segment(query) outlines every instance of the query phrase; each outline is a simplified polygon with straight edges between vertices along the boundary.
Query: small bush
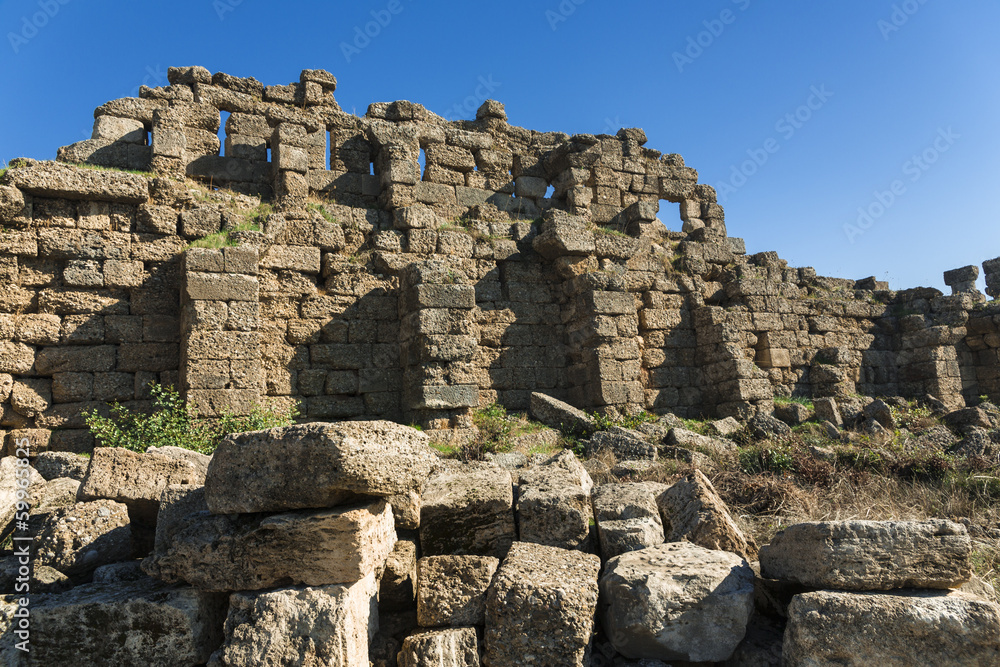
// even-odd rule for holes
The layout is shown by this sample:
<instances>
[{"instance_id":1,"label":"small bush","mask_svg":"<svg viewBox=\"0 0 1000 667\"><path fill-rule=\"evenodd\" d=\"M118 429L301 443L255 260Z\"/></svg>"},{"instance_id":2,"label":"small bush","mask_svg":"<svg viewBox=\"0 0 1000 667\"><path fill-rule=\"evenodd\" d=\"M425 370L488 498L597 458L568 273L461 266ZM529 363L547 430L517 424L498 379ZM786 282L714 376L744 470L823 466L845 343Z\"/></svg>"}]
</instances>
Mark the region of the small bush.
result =
<instances>
[{"instance_id":1,"label":"small bush","mask_svg":"<svg viewBox=\"0 0 1000 667\"><path fill-rule=\"evenodd\" d=\"M739 451L739 467L746 474L774 473L781 474L794 471L794 460L790 450L786 448L761 446L748 446Z\"/></svg>"},{"instance_id":2,"label":"small bush","mask_svg":"<svg viewBox=\"0 0 1000 667\"><path fill-rule=\"evenodd\" d=\"M273 408L257 405L253 406L249 415L224 414L219 420L199 420L195 411L188 406L173 387L150 384L150 392L153 397L153 410L149 413L135 412L117 403L111 404L110 417L104 417L95 411L83 413L87 425L100 446L120 447L143 453L152 447L175 446L211 455L223 437L229 434L291 425L298 413L294 407L286 413Z\"/></svg>"}]
</instances>

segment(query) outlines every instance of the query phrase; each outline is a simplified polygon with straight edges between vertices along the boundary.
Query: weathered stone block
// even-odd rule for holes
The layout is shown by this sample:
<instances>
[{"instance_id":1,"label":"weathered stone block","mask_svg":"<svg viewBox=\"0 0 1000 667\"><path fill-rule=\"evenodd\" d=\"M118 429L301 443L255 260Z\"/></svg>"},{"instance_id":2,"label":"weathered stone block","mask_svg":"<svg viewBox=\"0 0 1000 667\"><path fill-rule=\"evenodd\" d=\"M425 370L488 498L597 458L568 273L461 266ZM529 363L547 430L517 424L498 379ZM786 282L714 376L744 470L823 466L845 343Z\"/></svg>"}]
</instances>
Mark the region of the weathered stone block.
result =
<instances>
[{"instance_id":1,"label":"weathered stone block","mask_svg":"<svg viewBox=\"0 0 1000 667\"><path fill-rule=\"evenodd\" d=\"M526 656L533 656L537 664L577 665L581 667L586 664L598 597L597 577L601 567L600 559L594 555L534 544L516 542L497 573L487 599L485 639L487 665L508 665L521 664Z\"/></svg>"},{"instance_id":2,"label":"weathered stone block","mask_svg":"<svg viewBox=\"0 0 1000 667\"><path fill-rule=\"evenodd\" d=\"M398 667L479 667L479 643L475 628L455 628L450 629L416 633L406 637L403 641L401 650L398 655Z\"/></svg>"},{"instance_id":3,"label":"weathered stone block","mask_svg":"<svg viewBox=\"0 0 1000 667\"><path fill-rule=\"evenodd\" d=\"M419 624L424 627L447 626L464 626L483 625L485 617L485 607L486 595L500 562L497 558L480 556L432 556L421 558L417 564L417 616Z\"/></svg>"},{"instance_id":4,"label":"weathered stone block","mask_svg":"<svg viewBox=\"0 0 1000 667\"><path fill-rule=\"evenodd\" d=\"M965 526L941 519L920 522L862 521L821 522L797 524L779 532L769 545L761 548L760 557L762 575L768 578L799 583L810 587L849 590L888 590L898 588L953 588L971 578L971 542ZM898 554L907 554L904 560Z\"/></svg>"},{"instance_id":5,"label":"weathered stone block","mask_svg":"<svg viewBox=\"0 0 1000 667\"><path fill-rule=\"evenodd\" d=\"M271 246L260 259L260 266L272 269L285 269L310 273L319 273L321 268L321 253L319 248L302 246Z\"/></svg>"},{"instance_id":6,"label":"weathered stone block","mask_svg":"<svg viewBox=\"0 0 1000 667\"><path fill-rule=\"evenodd\" d=\"M513 506L513 486L510 472L500 469L460 469L442 471L430 477L423 494L420 521L420 539L422 552L425 556L440 555L472 555L504 557L515 539L515 528Z\"/></svg>"},{"instance_id":7,"label":"weathered stone block","mask_svg":"<svg viewBox=\"0 0 1000 667\"><path fill-rule=\"evenodd\" d=\"M226 596L201 592L188 588L172 588L145 577L136 581L83 585L63 593L38 596L31 606L31 640L30 665L142 665L152 667L204 664L222 641L221 630L226 611Z\"/></svg>"},{"instance_id":8,"label":"weathered stone block","mask_svg":"<svg viewBox=\"0 0 1000 667\"><path fill-rule=\"evenodd\" d=\"M734 554L708 549L685 542L665 544L623 554L610 560L600 581L604 628L613 646L626 657L697 662L720 662L729 658L743 638L753 609L754 575L747 562Z\"/></svg>"},{"instance_id":9,"label":"weathered stone block","mask_svg":"<svg viewBox=\"0 0 1000 667\"><path fill-rule=\"evenodd\" d=\"M187 298L194 300L241 301L257 301L259 293L259 286L258 281L255 277L238 274L192 273L186 276L185 291Z\"/></svg>"},{"instance_id":10,"label":"weathered stone block","mask_svg":"<svg viewBox=\"0 0 1000 667\"><path fill-rule=\"evenodd\" d=\"M428 437L415 429L385 421L366 422L312 423L229 436L221 442L213 457L207 474L205 492L208 505L213 512L224 514L277 511L290 509L333 507L359 495L387 497L421 490L436 459L428 444Z\"/></svg>"},{"instance_id":11,"label":"weathered stone block","mask_svg":"<svg viewBox=\"0 0 1000 667\"><path fill-rule=\"evenodd\" d=\"M886 593L821 591L795 595L790 605L782 652L782 664L807 664L822 667L845 666L853 667L894 664L972 666L995 665L1000 657L1000 606L963 592L900 590Z\"/></svg>"},{"instance_id":12,"label":"weathered stone block","mask_svg":"<svg viewBox=\"0 0 1000 667\"><path fill-rule=\"evenodd\" d=\"M374 573L370 573L358 582L309 588L282 588L272 591L234 593L230 598L229 612L225 622L225 641L215 657L226 667L250 667L258 665L368 665L368 645L378 626L377 609L377 586Z\"/></svg>"},{"instance_id":13,"label":"weathered stone block","mask_svg":"<svg viewBox=\"0 0 1000 667\"><path fill-rule=\"evenodd\" d=\"M202 486L205 477L193 464L155 453L140 453L118 447L98 447L93 452L90 464L80 490L80 499L85 501L103 499L108 499L128 505L132 519L153 523L158 511L162 492L170 485L189 485Z\"/></svg>"},{"instance_id":14,"label":"weathered stone block","mask_svg":"<svg viewBox=\"0 0 1000 667\"><path fill-rule=\"evenodd\" d=\"M155 552L143 562L143 569L150 575L172 583L186 581L199 589L212 591L257 590L288 584L314 586L358 581L383 566L396 540L391 509L385 501L326 510L293 512L270 515L209 515L202 489L191 490L182 486L168 488L163 495L157 526Z\"/></svg>"},{"instance_id":15,"label":"weathered stone block","mask_svg":"<svg viewBox=\"0 0 1000 667\"><path fill-rule=\"evenodd\" d=\"M67 575L85 574L102 565L129 559L132 552L132 538L127 506L110 500L99 500L91 502L79 503L71 507L54 510L45 517L35 539L34 546L34 565L48 565Z\"/></svg>"},{"instance_id":16,"label":"weathered stone block","mask_svg":"<svg viewBox=\"0 0 1000 667\"><path fill-rule=\"evenodd\" d=\"M749 559L755 555L756 546L738 527L711 483L699 470L677 482L656 498L664 528L665 537L668 542L686 540L705 548L732 552Z\"/></svg>"},{"instance_id":17,"label":"weathered stone block","mask_svg":"<svg viewBox=\"0 0 1000 667\"><path fill-rule=\"evenodd\" d=\"M602 559L606 561L624 553L662 544L664 540L664 530L652 488L644 483L606 484L595 489L593 493L593 508L601 550Z\"/></svg>"}]
</instances>

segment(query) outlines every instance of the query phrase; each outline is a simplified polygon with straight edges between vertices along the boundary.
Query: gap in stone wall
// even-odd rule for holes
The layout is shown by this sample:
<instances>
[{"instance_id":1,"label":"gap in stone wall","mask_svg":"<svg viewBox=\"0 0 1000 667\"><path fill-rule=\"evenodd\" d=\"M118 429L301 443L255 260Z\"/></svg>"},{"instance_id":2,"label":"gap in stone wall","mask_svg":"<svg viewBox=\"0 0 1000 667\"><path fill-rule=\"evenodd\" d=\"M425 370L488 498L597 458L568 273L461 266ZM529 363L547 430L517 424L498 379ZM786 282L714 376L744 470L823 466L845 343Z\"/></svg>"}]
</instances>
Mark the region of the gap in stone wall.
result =
<instances>
[{"instance_id":1,"label":"gap in stone wall","mask_svg":"<svg viewBox=\"0 0 1000 667\"><path fill-rule=\"evenodd\" d=\"M220 111L220 125L217 133L220 141L220 145L219 156L226 156L227 121L231 114L227 111Z\"/></svg>"}]
</instances>

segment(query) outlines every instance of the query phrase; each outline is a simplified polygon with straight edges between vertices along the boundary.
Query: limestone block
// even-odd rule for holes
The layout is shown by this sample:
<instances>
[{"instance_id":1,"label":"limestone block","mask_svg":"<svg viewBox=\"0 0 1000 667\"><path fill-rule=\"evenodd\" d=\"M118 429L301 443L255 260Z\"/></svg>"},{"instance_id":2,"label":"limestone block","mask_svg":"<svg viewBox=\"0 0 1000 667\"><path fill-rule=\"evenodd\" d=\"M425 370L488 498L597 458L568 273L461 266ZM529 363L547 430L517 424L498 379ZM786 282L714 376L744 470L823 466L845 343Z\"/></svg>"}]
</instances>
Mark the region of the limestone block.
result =
<instances>
[{"instance_id":1,"label":"limestone block","mask_svg":"<svg viewBox=\"0 0 1000 667\"><path fill-rule=\"evenodd\" d=\"M140 581L82 585L63 593L39 596L31 601L31 665L142 665L152 667L172 667L205 663L222 640L221 630L226 611L226 596L201 592L190 588L172 588L144 577Z\"/></svg>"},{"instance_id":2,"label":"limestone block","mask_svg":"<svg viewBox=\"0 0 1000 667\"><path fill-rule=\"evenodd\" d=\"M543 465L528 470L521 474L517 504L518 533L521 541L569 549L583 548L590 534L592 511L590 496L581 486L579 477L560 467Z\"/></svg>"},{"instance_id":3,"label":"limestone block","mask_svg":"<svg viewBox=\"0 0 1000 667\"><path fill-rule=\"evenodd\" d=\"M538 392L533 392L530 398L530 408L531 416L536 420L548 426L568 433L588 436L596 431L596 424L591 416L567 403Z\"/></svg>"},{"instance_id":4,"label":"limestone block","mask_svg":"<svg viewBox=\"0 0 1000 667\"><path fill-rule=\"evenodd\" d=\"M148 574L172 583L186 581L199 589L216 591L257 590L285 584L314 586L357 581L383 567L396 539L390 506L383 500L328 510L291 512L271 515L213 515L208 513L203 489L192 490L184 485L167 488L164 493L157 525L155 551L142 564Z\"/></svg>"},{"instance_id":5,"label":"limestone block","mask_svg":"<svg viewBox=\"0 0 1000 667\"><path fill-rule=\"evenodd\" d=\"M600 559L594 555L535 544L516 542L503 562L488 593L485 635L485 661L491 665L509 665L522 664L526 656L533 656L537 665L550 664L582 666L586 664L598 597L597 577L601 567Z\"/></svg>"},{"instance_id":6,"label":"limestone block","mask_svg":"<svg viewBox=\"0 0 1000 667\"><path fill-rule=\"evenodd\" d=\"M405 638L397 658L397 667L479 667L479 643L475 628L453 628L412 634Z\"/></svg>"},{"instance_id":7,"label":"limestone block","mask_svg":"<svg viewBox=\"0 0 1000 667\"><path fill-rule=\"evenodd\" d=\"M48 565L68 575L84 574L101 565L129 559L132 552L132 539L127 506L110 500L98 500L91 502L79 503L71 507L54 510L45 517L35 539L35 552L34 561L36 565Z\"/></svg>"},{"instance_id":8,"label":"limestone block","mask_svg":"<svg viewBox=\"0 0 1000 667\"><path fill-rule=\"evenodd\" d=\"M19 457L11 455L0 458L0 534L6 535L8 531L8 526L17 514L18 490L26 491L36 485L45 484L45 479L32 468L19 465ZM19 470L26 470L26 472L19 472Z\"/></svg>"},{"instance_id":9,"label":"limestone block","mask_svg":"<svg viewBox=\"0 0 1000 667\"><path fill-rule=\"evenodd\" d=\"M369 665L368 644L378 627L377 586L373 572L358 581L349 584L299 588L282 588L271 591L234 593L230 598L230 607L225 623L225 641L214 657L220 667L255 667L262 665Z\"/></svg>"},{"instance_id":10,"label":"limestone block","mask_svg":"<svg viewBox=\"0 0 1000 667\"><path fill-rule=\"evenodd\" d=\"M500 562L497 558L485 556L428 556L420 559L417 564L417 618L421 627L483 625L485 617L485 607L486 595Z\"/></svg>"},{"instance_id":11,"label":"limestone block","mask_svg":"<svg viewBox=\"0 0 1000 667\"><path fill-rule=\"evenodd\" d=\"M733 520L724 503L704 474L697 470L692 474L677 482L656 498L664 528L665 537L668 542L686 540L705 548L732 552L750 560L757 548L749 537L745 536Z\"/></svg>"},{"instance_id":12,"label":"limestone block","mask_svg":"<svg viewBox=\"0 0 1000 667\"><path fill-rule=\"evenodd\" d=\"M214 206L202 206L182 212L180 217L181 233L184 237L193 238L202 237L219 232L221 228L222 222L220 209Z\"/></svg>"},{"instance_id":13,"label":"limestone block","mask_svg":"<svg viewBox=\"0 0 1000 667\"><path fill-rule=\"evenodd\" d=\"M567 255L584 256L592 254L596 251L594 235L580 220L564 214L560 215L555 214L547 217L543 222L541 231L531 244L534 250L550 261L558 257Z\"/></svg>"},{"instance_id":14,"label":"limestone block","mask_svg":"<svg viewBox=\"0 0 1000 667\"><path fill-rule=\"evenodd\" d=\"M603 452L611 453L619 460L646 460L655 461L657 457L657 446L643 439L638 432L627 433L624 428L619 431L600 431L592 435L588 442L587 449L587 457L591 458Z\"/></svg>"},{"instance_id":15,"label":"limestone block","mask_svg":"<svg viewBox=\"0 0 1000 667\"><path fill-rule=\"evenodd\" d=\"M0 222L10 222L21 213L25 206L25 200L23 195L20 190L14 187L4 186L0 186Z\"/></svg>"},{"instance_id":16,"label":"limestone block","mask_svg":"<svg viewBox=\"0 0 1000 667\"><path fill-rule=\"evenodd\" d=\"M604 628L614 648L626 657L697 662L718 662L728 659L744 637L753 606L753 572L747 563L735 554L707 549L687 542L665 544L623 554L609 561L600 582Z\"/></svg>"},{"instance_id":17,"label":"limestone block","mask_svg":"<svg viewBox=\"0 0 1000 667\"><path fill-rule=\"evenodd\" d=\"M899 590L891 592L858 592L820 591L796 595L790 604L782 652L783 665L807 664L819 667L855 667L895 664L905 665L978 666L996 665L1000 659L1000 606L969 594L956 591Z\"/></svg>"},{"instance_id":18,"label":"limestone block","mask_svg":"<svg viewBox=\"0 0 1000 667\"><path fill-rule=\"evenodd\" d=\"M667 446L680 447L694 451L699 451L713 457L726 459L735 457L738 451L736 444L731 441L715 437L701 435L680 427L675 427L668 432L665 442Z\"/></svg>"},{"instance_id":19,"label":"limestone block","mask_svg":"<svg viewBox=\"0 0 1000 667\"><path fill-rule=\"evenodd\" d=\"M145 144L146 135L143 123L140 121L105 115L97 117L93 126L92 139L99 139L136 144Z\"/></svg>"},{"instance_id":20,"label":"limestone block","mask_svg":"<svg viewBox=\"0 0 1000 667\"><path fill-rule=\"evenodd\" d=\"M71 452L59 451L47 451L40 453L31 464L44 479L49 480L61 478L71 478L79 481L83 480L91 459Z\"/></svg>"},{"instance_id":21,"label":"limestone block","mask_svg":"<svg viewBox=\"0 0 1000 667\"><path fill-rule=\"evenodd\" d=\"M149 195L148 180L143 176L122 172L87 169L55 162L38 162L28 166L9 170L6 175L6 184L14 186L25 193L40 197L95 201L107 201L126 204L139 204L147 202Z\"/></svg>"},{"instance_id":22,"label":"limestone block","mask_svg":"<svg viewBox=\"0 0 1000 667\"><path fill-rule=\"evenodd\" d=\"M0 372L20 375L29 373L35 361L35 353L34 348L27 345L6 341L0 341Z\"/></svg>"},{"instance_id":23,"label":"limestone block","mask_svg":"<svg viewBox=\"0 0 1000 667\"><path fill-rule=\"evenodd\" d=\"M513 486L510 472L497 468L469 469L463 468L441 471L430 477L423 494L420 523L421 552L426 556L439 555L474 555L504 557L516 537L513 508Z\"/></svg>"},{"instance_id":24,"label":"limestone block","mask_svg":"<svg viewBox=\"0 0 1000 667\"><path fill-rule=\"evenodd\" d=\"M954 588L969 580L971 576L970 556L972 543L964 526L944 519L918 522L866 521L815 522L797 524L779 532L769 545L761 548L760 557L762 576L819 588L834 588L844 590L889 590L897 588Z\"/></svg>"},{"instance_id":25,"label":"limestone block","mask_svg":"<svg viewBox=\"0 0 1000 667\"><path fill-rule=\"evenodd\" d=\"M240 274L204 273L191 273L186 276L185 291L188 299L195 300L241 301L257 301L259 292L259 286L257 278Z\"/></svg>"},{"instance_id":26,"label":"limestone block","mask_svg":"<svg viewBox=\"0 0 1000 667\"><path fill-rule=\"evenodd\" d=\"M387 497L421 490L436 459L428 444L428 437L415 429L385 421L354 422L305 424L229 436L222 441L212 457L205 484L206 498L211 511L222 514L276 511L290 509L331 507L350 500L358 495Z\"/></svg>"},{"instance_id":27,"label":"limestone block","mask_svg":"<svg viewBox=\"0 0 1000 667\"><path fill-rule=\"evenodd\" d=\"M309 273L319 273L321 266L321 253L319 247L293 246L276 246L269 247L260 260L260 267L274 269L285 269Z\"/></svg>"},{"instance_id":28,"label":"limestone block","mask_svg":"<svg viewBox=\"0 0 1000 667\"><path fill-rule=\"evenodd\" d=\"M629 483L625 484L606 484L595 489L593 493L593 509L601 550L602 559L606 561L623 553L643 549L664 543L664 530L652 488L644 483Z\"/></svg>"},{"instance_id":29,"label":"limestone block","mask_svg":"<svg viewBox=\"0 0 1000 667\"><path fill-rule=\"evenodd\" d=\"M151 523L155 522L162 493L168 486L186 484L200 487L204 482L204 472L197 469L193 464L156 453L140 453L117 447L99 447L94 449L88 469L80 490L80 500L110 499L128 506L133 519Z\"/></svg>"}]
</instances>

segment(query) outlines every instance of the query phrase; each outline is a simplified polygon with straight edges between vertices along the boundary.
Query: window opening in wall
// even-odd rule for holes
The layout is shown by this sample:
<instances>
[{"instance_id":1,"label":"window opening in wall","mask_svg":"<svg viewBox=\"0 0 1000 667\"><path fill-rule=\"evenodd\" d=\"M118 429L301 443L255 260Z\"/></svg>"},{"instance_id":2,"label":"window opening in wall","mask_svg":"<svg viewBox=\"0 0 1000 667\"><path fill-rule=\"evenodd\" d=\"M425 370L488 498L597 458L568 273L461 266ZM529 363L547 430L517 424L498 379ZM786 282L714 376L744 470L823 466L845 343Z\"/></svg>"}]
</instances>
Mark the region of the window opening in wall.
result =
<instances>
[{"instance_id":1,"label":"window opening in wall","mask_svg":"<svg viewBox=\"0 0 1000 667\"><path fill-rule=\"evenodd\" d=\"M266 147L267 154L266 159L269 164L272 160L271 155L271 147L269 143L267 143Z\"/></svg>"},{"instance_id":2,"label":"window opening in wall","mask_svg":"<svg viewBox=\"0 0 1000 667\"><path fill-rule=\"evenodd\" d=\"M672 202L668 200L660 200L660 205L658 218L661 220L666 228L671 231L678 231L682 228L683 222L681 218L681 204L678 202Z\"/></svg>"},{"instance_id":3,"label":"window opening in wall","mask_svg":"<svg viewBox=\"0 0 1000 667\"><path fill-rule=\"evenodd\" d=\"M370 161L370 170L369 175L374 176L375 174L375 165L374 161Z\"/></svg>"},{"instance_id":4,"label":"window opening in wall","mask_svg":"<svg viewBox=\"0 0 1000 667\"><path fill-rule=\"evenodd\" d=\"M151 146L152 125L145 125L144 128L144 146Z\"/></svg>"},{"instance_id":5,"label":"window opening in wall","mask_svg":"<svg viewBox=\"0 0 1000 667\"><path fill-rule=\"evenodd\" d=\"M547 188L544 197L548 199L549 199L553 198L555 194L555 190L553 185L550 184Z\"/></svg>"},{"instance_id":6,"label":"window opening in wall","mask_svg":"<svg viewBox=\"0 0 1000 667\"><path fill-rule=\"evenodd\" d=\"M332 167L333 136L331 132L328 131L326 134L327 144L326 142L325 161L325 167L327 171L331 171Z\"/></svg>"},{"instance_id":7,"label":"window opening in wall","mask_svg":"<svg viewBox=\"0 0 1000 667\"><path fill-rule=\"evenodd\" d=\"M220 111L220 126L217 134L220 141L220 145L219 156L225 156L226 140L226 129L227 121L231 113L226 111Z\"/></svg>"},{"instance_id":8,"label":"window opening in wall","mask_svg":"<svg viewBox=\"0 0 1000 667\"><path fill-rule=\"evenodd\" d=\"M420 174L420 180L425 180L426 168L426 154L423 146L421 146L419 150L419 154L418 159Z\"/></svg>"}]
</instances>

